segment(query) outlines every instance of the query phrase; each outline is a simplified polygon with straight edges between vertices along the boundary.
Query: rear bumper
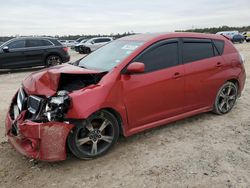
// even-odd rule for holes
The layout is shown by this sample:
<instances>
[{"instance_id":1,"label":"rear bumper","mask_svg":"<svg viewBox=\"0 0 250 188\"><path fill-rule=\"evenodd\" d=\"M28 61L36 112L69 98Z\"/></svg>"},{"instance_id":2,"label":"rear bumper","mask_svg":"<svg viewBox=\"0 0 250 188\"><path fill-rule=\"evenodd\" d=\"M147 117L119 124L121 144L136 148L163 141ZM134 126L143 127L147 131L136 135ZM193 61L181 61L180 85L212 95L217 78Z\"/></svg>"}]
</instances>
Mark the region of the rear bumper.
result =
<instances>
[{"instance_id":1,"label":"rear bumper","mask_svg":"<svg viewBox=\"0 0 250 188\"><path fill-rule=\"evenodd\" d=\"M242 67L241 68L242 71L240 73L238 77L239 83L239 94L241 95L242 92L244 88L246 79L246 74L244 66L244 64L241 64Z\"/></svg>"},{"instance_id":2,"label":"rear bumper","mask_svg":"<svg viewBox=\"0 0 250 188\"><path fill-rule=\"evenodd\" d=\"M5 124L6 128L6 132L8 139L9 143L13 146L16 151L27 157L44 161L58 161L65 160L67 155L66 154L66 143L67 137L70 131L74 126L74 125L61 122L56 122L38 123L27 120L24 120L25 111L21 114L20 114L16 121L14 121L13 121L9 114L7 114ZM13 126L14 122L16 127L18 131L17 135L13 135Z\"/></svg>"}]
</instances>

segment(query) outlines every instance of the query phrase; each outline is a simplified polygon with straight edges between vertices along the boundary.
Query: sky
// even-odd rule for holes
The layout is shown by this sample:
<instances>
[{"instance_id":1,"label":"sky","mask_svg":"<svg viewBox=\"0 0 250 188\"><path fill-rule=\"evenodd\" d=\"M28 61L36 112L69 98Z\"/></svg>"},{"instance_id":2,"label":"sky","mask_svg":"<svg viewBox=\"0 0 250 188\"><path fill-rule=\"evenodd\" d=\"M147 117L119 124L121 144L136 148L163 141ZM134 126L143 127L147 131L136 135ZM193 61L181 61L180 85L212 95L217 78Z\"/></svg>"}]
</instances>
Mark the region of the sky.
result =
<instances>
[{"instance_id":1,"label":"sky","mask_svg":"<svg viewBox=\"0 0 250 188\"><path fill-rule=\"evenodd\" d=\"M131 32L141 33L150 32L165 32L195 28L214 27L226 25L231 26L245 26L250 25L250 17L249 0L185 0L187 1L177 0L88 0L0 0L0 36L21 35L61 35L94 34L105 34Z\"/></svg>"}]
</instances>

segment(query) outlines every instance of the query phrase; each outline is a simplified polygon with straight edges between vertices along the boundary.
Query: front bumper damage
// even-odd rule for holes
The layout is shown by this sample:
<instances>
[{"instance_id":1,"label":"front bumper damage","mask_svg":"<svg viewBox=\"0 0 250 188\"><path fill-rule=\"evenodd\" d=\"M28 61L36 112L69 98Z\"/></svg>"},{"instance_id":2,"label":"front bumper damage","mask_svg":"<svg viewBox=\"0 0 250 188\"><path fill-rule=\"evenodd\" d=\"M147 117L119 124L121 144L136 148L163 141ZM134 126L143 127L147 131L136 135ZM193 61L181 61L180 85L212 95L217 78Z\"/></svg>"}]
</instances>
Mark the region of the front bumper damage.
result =
<instances>
[{"instance_id":1,"label":"front bumper damage","mask_svg":"<svg viewBox=\"0 0 250 188\"><path fill-rule=\"evenodd\" d=\"M9 143L21 154L34 159L45 161L58 161L66 159L66 145L67 137L70 131L74 126L74 125L63 122L56 122L54 121L42 123L33 122L24 118L27 111L23 111L15 120L12 119L10 114L8 112L6 119L5 126L6 124L6 132L8 139Z\"/></svg>"}]
</instances>

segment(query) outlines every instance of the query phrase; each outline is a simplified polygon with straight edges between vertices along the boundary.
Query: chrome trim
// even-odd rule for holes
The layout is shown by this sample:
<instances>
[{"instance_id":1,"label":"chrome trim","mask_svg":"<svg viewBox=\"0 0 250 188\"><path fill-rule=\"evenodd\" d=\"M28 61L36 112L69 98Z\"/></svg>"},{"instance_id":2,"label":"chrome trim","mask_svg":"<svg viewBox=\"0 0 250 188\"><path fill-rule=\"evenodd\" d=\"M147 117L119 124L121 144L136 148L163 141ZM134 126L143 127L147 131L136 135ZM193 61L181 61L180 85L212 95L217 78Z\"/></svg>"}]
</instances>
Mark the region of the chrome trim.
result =
<instances>
[{"instance_id":1,"label":"chrome trim","mask_svg":"<svg viewBox=\"0 0 250 188\"><path fill-rule=\"evenodd\" d=\"M25 97L25 94L22 88L20 88L17 96L17 105L20 111L20 113L23 109L23 105Z\"/></svg>"}]
</instances>

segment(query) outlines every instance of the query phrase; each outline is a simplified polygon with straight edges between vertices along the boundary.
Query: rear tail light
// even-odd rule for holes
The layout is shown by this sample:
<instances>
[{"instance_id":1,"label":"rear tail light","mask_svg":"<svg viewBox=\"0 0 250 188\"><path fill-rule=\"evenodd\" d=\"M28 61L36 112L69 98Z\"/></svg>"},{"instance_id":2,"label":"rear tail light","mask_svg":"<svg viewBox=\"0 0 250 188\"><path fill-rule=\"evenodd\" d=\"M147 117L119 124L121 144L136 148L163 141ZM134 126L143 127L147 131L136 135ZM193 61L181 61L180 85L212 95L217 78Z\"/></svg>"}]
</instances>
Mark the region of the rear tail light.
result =
<instances>
[{"instance_id":1,"label":"rear tail light","mask_svg":"<svg viewBox=\"0 0 250 188\"><path fill-rule=\"evenodd\" d=\"M68 47L63 47L63 50L66 52L68 52Z\"/></svg>"}]
</instances>

